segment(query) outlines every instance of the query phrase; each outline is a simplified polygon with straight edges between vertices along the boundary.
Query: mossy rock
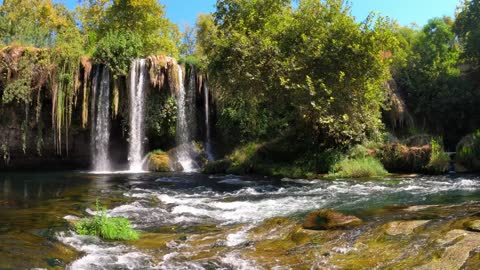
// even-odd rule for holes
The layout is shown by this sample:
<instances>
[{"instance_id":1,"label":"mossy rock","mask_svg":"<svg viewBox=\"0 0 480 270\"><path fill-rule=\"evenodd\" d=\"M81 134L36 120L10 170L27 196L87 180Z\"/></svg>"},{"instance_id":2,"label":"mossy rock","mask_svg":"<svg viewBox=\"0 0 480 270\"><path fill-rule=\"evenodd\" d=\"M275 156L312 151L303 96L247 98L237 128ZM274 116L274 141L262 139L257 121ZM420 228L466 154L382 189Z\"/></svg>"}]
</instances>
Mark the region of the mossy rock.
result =
<instances>
[{"instance_id":1,"label":"mossy rock","mask_svg":"<svg viewBox=\"0 0 480 270\"><path fill-rule=\"evenodd\" d=\"M149 154L148 163L148 167L150 171L161 172L167 172L171 171L170 164L171 163L169 155L166 153L155 153L155 152Z\"/></svg>"},{"instance_id":2,"label":"mossy rock","mask_svg":"<svg viewBox=\"0 0 480 270\"><path fill-rule=\"evenodd\" d=\"M480 171L480 130L478 130L473 133L466 136L460 140L456 147L456 161L465 168L469 171Z\"/></svg>"},{"instance_id":3,"label":"mossy rock","mask_svg":"<svg viewBox=\"0 0 480 270\"><path fill-rule=\"evenodd\" d=\"M425 168L429 164L431 156L432 150L431 145L425 145L418 147L409 147L405 145L401 144L387 144L380 148L376 156L381 161L384 166L389 172L406 173L413 173L424 172Z\"/></svg>"},{"instance_id":4,"label":"mossy rock","mask_svg":"<svg viewBox=\"0 0 480 270\"><path fill-rule=\"evenodd\" d=\"M303 228L313 230L343 229L345 229L357 226L361 224L362 220L357 217L350 215L346 215L337 211L329 209L320 209L312 212L308 214L303 224Z\"/></svg>"},{"instance_id":5,"label":"mossy rock","mask_svg":"<svg viewBox=\"0 0 480 270\"><path fill-rule=\"evenodd\" d=\"M430 221L428 220L415 220L411 221L393 221L388 223L384 225L385 231L388 235L392 236L403 235L409 235L413 233L416 229L424 225Z\"/></svg>"},{"instance_id":6,"label":"mossy rock","mask_svg":"<svg viewBox=\"0 0 480 270\"><path fill-rule=\"evenodd\" d=\"M474 221L469 221L465 223L465 228L470 231L479 232L480 232L480 220L472 220Z\"/></svg>"},{"instance_id":7,"label":"mossy rock","mask_svg":"<svg viewBox=\"0 0 480 270\"><path fill-rule=\"evenodd\" d=\"M215 161L211 161L207 163L203 169L203 173L212 174L222 173L226 173L229 168L230 168L231 164L231 162L227 160L222 159L222 160Z\"/></svg>"}]
</instances>

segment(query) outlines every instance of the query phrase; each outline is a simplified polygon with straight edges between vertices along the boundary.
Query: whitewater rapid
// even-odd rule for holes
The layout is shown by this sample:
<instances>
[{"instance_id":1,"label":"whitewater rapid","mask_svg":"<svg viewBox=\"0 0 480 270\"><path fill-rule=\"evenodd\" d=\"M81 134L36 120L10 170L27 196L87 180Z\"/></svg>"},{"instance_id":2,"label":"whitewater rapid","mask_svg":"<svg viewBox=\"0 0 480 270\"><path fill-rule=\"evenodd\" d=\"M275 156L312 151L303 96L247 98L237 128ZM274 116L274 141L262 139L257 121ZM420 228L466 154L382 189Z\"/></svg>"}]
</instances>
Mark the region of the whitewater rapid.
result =
<instances>
[{"instance_id":1,"label":"whitewater rapid","mask_svg":"<svg viewBox=\"0 0 480 270\"><path fill-rule=\"evenodd\" d=\"M379 208L391 205L416 205L436 203L443 200L443 196L468 200L469 196L480 196L480 179L476 177L436 177L394 178L381 181L367 181L363 180L351 181L298 180L284 179L280 181L234 176L204 176L179 174L159 177L145 181L136 181L123 194L130 202L113 208L107 211L108 216L125 217L132 221L135 228L141 231L151 231L158 227L171 225L185 227L206 224L213 224L217 227L225 230L224 244L232 250L216 259L220 267L229 267L235 269L255 269L255 263L241 258L237 252L247 241L246 235L248 231L268 218L285 216L290 217L301 216L314 209L329 208L352 211L360 209ZM182 260L186 256L185 247L172 245L160 263L155 264L150 255L123 244L112 244L90 237L79 236L72 232L68 232L59 236L60 241L86 254L68 267L72 269L110 269L110 265L131 269L145 268L158 269L203 269L202 265Z\"/></svg>"}]
</instances>

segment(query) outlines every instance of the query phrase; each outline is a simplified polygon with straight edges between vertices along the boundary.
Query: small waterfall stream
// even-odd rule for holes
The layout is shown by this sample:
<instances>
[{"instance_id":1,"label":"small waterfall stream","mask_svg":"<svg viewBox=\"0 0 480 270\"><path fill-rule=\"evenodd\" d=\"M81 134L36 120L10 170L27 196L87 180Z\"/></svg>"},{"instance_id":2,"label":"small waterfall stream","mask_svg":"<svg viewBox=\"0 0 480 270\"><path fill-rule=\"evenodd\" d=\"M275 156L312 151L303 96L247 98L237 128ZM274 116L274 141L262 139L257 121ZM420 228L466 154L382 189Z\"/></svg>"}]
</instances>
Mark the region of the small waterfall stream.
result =
<instances>
[{"instance_id":1,"label":"small waterfall stream","mask_svg":"<svg viewBox=\"0 0 480 270\"><path fill-rule=\"evenodd\" d=\"M210 125L210 121L209 100L209 92L207 83L205 80L204 85L204 100L205 120L205 150L208 160L214 160L210 138L211 134Z\"/></svg>"},{"instance_id":2,"label":"small waterfall stream","mask_svg":"<svg viewBox=\"0 0 480 270\"><path fill-rule=\"evenodd\" d=\"M93 170L96 172L107 172L111 170L111 167L109 155L110 125L110 76L108 68L105 65L102 69L98 65L94 78L92 90L93 91L92 104L93 111L92 116L92 133L91 146L93 166Z\"/></svg>"},{"instance_id":3,"label":"small waterfall stream","mask_svg":"<svg viewBox=\"0 0 480 270\"><path fill-rule=\"evenodd\" d=\"M129 150L128 155L129 171L135 172L139 172L143 171L144 155L144 149L143 145L145 136L144 131L145 97L145 91L147 71L145 59L135 59L132 64L129 76L130 112L130 117L129 121L130 125Z\"/></svg>"},{"instance_id":4,"label":"small waterfall stream","mask_svg":"<svg viewBox=\"0 0 480 270\"><path fill-rule=\"evenodd\" d=\"M193 172L197 171L198 167L195 163L192 157L192 150L190 129L189 120L190 113L186 114L190 111L188 105L192 106L192 103L188 104L189 98L194 95L186 93L183 77L183 72L182 67L178 64L179 88L179 93L177 99L177 137L177 148L176 152L177 160L183 168L183 172ZM191 72L190 84L189 85L191 89L194 86L195 78L191 79L195 72Z\"/></svg>"}]
</instances>

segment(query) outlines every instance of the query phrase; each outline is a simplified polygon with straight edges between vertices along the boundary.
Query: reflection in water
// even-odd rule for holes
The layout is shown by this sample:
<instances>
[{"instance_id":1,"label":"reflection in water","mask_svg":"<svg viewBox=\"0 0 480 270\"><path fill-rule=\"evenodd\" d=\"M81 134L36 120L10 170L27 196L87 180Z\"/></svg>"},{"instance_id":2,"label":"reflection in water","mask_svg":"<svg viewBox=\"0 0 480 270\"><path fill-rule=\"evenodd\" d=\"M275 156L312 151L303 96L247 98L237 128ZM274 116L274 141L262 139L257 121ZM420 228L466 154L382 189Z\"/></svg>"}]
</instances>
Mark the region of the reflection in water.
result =
<instances>
[{"instance_id":1,"label":"reflection in water","mask_svg":"<svg viewBox=\"0 0 480 270\"><path fill-rule=\"evenodd\" d=\"M25 181L24 186L24 193L23 191L24 195L24 196L25 201L28 197L28 191L27 184Z\"/></svg>"},{"instance_id":2,"label":"reflection in water","mask_svg":"<svg viewBox=\"0 0 480 270\"><path fill-rule=\"evenodd\" d=\"M9 177L6 177L3 181L3 190L4 198L8 197L8 196L11 191L11 181Z\"/></svg>"}]
</instances>

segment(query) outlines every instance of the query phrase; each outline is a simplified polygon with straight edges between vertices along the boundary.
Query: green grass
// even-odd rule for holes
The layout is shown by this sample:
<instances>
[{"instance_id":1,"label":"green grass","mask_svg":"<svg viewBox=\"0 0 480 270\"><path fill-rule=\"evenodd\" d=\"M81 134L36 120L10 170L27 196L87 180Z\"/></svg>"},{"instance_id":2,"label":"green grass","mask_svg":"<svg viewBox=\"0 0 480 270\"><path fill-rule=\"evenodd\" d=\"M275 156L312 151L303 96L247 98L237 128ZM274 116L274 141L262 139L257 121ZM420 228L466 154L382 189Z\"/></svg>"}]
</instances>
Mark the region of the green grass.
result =
<instances>
[{"instance_id":1,"label":"green grass","mask_svg":"<svg viewBox=\"0 0 480 270\"><path fill-rule=\"evenodd\" d=\"M130 221L126 218L118 217L113 218L106 215L106 210L104 207L100 212L100 206L97 200L97 213L94 217L85 218L81 220L75 224L75 230L78 234L82 235L86 235L97 236L107 240L137 240L139 236L138 232L132 229Z\"/></svg>"},{"instance_id":2,"label":"green grass","mask_svg":"<svg viewBox=\"0 0 480 270\"><path fill-rule=\"evenodd\" d=\"M328 176L330 178L356 178L379 177L384 176L388 174L388 173L380 162L376 159L372 157L361 157L363 158L349 159L345 159L334 165L331 171Z\"/></svg>"},{"instance_id":3,"label":"green grass","mask_svg":"<svg viewBox=\"0 0 480 270\"><path fill-rule=\"evenodd\" d=\"M152 151L148 154L156 154L159 155L167 153L166 152L160 149L157 149Z\"/></svg>"}]
</instances>

